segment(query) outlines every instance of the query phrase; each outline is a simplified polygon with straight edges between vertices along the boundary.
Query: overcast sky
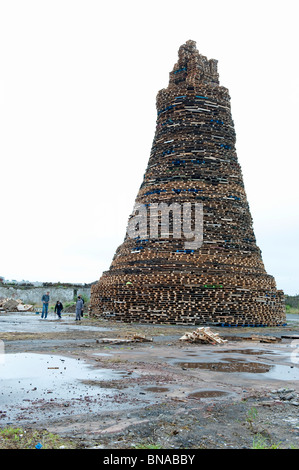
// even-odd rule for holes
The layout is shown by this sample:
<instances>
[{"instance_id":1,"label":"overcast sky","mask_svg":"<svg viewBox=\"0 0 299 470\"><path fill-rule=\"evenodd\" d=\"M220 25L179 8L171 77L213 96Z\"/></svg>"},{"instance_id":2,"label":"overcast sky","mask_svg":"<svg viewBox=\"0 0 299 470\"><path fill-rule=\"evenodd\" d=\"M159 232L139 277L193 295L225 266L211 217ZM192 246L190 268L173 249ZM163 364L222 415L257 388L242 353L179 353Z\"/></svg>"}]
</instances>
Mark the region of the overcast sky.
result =
<instances>
[{"instance_id":1,"label":"overcast sky","mask_svg":"<svg viewBox=\"0 0 299 470\"><path fill-rule=\"evenodd\" d=\"M299 294L298 147L298 115L299 103L298 80L298 0L205 1L201 0L104 1L82 0L0 0L0 129L1 185L0 275L8 279L36 281L87 282L96 281L109 266L115 251L124 239L127 222L146 168L154 135L156 116L155 100L157 92L168 85L169 73L177 60L178 47L189 39L196 41L199 52L207 57L217 59L220 83L230 90L232 112L237 138L236 148L243 175L258 245L261 249L267 272L275 276L278 287L288 294Z\"/></svg>"}]
</instances>

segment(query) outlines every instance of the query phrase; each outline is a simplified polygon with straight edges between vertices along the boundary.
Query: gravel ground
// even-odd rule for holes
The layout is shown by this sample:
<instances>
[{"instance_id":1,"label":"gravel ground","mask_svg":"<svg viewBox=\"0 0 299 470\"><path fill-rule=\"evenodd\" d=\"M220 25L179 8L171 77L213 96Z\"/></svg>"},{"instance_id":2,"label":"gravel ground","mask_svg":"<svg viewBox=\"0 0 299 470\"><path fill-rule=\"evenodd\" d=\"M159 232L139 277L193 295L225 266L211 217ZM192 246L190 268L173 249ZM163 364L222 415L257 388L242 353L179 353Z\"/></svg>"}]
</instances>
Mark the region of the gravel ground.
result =
<instances>
[{"instance_id":1,"label":"gravel ground","mask_svg":"<svg viewBox=\"0 0 299 470\"><path fill-rule=\"evenodd\" d=\"M194 344L179 340L182 335L197 328L193 326L122 324L84 317L81 322L74 322L74 315L65 315L61 321L51 315L45 320L32 313L1 314L0 338L3 349L0 380L1 392L0 429L20 426L28 432L44 430L60 437L62 445L78 448L121 449L145 448L176 449L238 449L271 448L299 449L299 317L289 317L287 326L279 328L232 328L210 327L228 342L222 344ZM139 342L133 341L134 334L143 336L149 341ZM276 337L277 341L272 343L260 341L266 336ZM6 445L2 438L0 449ZM259 338L251 340L253 334Z\"/></svg>"}]
</instances>

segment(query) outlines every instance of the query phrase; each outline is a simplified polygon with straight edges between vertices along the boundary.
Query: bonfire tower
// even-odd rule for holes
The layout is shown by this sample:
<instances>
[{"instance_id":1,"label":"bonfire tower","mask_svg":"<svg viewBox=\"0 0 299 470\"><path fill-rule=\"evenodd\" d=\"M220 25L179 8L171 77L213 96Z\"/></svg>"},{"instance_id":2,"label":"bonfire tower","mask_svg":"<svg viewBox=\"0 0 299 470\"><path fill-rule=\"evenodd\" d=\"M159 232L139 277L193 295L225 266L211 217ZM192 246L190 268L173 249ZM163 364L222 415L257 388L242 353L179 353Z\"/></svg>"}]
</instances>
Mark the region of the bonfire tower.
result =
<instances>
[{"instance_id":1,"label":"bonfire tower","mask_svg":"<svg viewBox=\"0 0 299 470\"><path fill-rule=\"evenodd\" d=\"M171 72L168 87L159 91L156 98L157 110L156 129L148 164L129 222L141 212L140 208L155 209L163 202L169 207L174 204L181 207L190 202L193 228L195 223L195 207L202 207L202 242L199 248L186 248L186 238L175 236L173 211L169 210L169 219L172 233L164 233L163 229L154 237L149 229L151 212L147 213L147 232L141 232L137 223L135 237L127 231L124 241L117 249L109 269L92 288L90 310L91 315L127 322L206 324L256 326L273 326L285 323L284 295L282 291L277 290L274 278L266 273L260 250L256 243L251 216L235 146L236 139L228 89L219 85L216 59L209 60L198 52L195 41L188 41L179 48L178 61ZM161 213L158 209L158 218L161 223Z\"/></svg>"}]
</instances>

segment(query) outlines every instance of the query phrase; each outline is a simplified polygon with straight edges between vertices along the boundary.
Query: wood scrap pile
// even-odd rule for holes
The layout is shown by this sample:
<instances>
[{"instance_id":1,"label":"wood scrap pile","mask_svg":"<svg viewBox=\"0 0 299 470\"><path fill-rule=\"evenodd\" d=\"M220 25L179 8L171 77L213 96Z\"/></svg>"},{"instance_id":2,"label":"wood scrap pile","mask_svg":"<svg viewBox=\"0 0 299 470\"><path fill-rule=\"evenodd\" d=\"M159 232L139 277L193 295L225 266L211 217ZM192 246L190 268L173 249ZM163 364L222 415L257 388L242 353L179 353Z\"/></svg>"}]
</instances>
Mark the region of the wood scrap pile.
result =
<instances>
[{"instance_id":1,"label":"wood scrap pile","mask_svg":"<svg viewBox=\"0 0 299 470\"><path fill-rule=\"evenodd\" d=\"M263 335L253 335L249 338L253 341L256 341L264 343L273 343L281 341L281 338L279 337Z\"/></svg>"},{"instance_id":2,"label":"wood scrap pile","mask_svg":"<svg viewBox=\"0 0 299 470\"><path fill-rule=\"evenodd\" d=\"M109 270L104 272L98 283L91 287L90 315L126 322L184 324L217 324L225 326L277 326L285 323L284 295L276 286L275 279L266 272L260 250L256 243L252 219L244 185L241 167L238 161L235 144L236 137L228 89L220 85L217 69L217 61L199 54L194 41L188 41L179 48L178 60L170 74L168 86L158 92L156 100L157 112L156 129L147 168L135 202L147 212L144 235L131 236L127 233L123 243L117 248ZM154 205L177 205L182 210L186 202L194 208L195 203L203 205L203 243L199 249L186 249L186 240L181 231L182 220L177 221L172 210L169 215L169 227L162 223L161 212L151 215ZM153 237L151 231L154 219L158 225L157 234ZM194 212L192 208L191 227L196 227ZM131 213L129 221L136 215ZM182 236L176 236L177 230Z\"/></svg>"},{"instance_id":3,"label":"wood scrap pile","mask_svg":"<svg viewBox=\"0 0 299 470\"><path fill-rule=\"evenodd\" d=\"M98 343L104 343L117 344L137 342L151 342L154 340L151 338L147 338L144 336L136 334L132 334L134 335L127 336L124 338L102 338L95 341Z\"/></svg>"},{"instance_id":4,"label":"wood scrap pile","mask_svg":"<svg viewBox=\"0 0 299 470\"><path fill-rule=\"evenodd\" d=\"M181 341L196 342L207 344L216 344L214 343L220 344L225 343L228 341L221 338L218 333L212 332L210 328L208 327L201 327L190 333L185 333L180 339Z\"/></svg>"},{"instance_id":5,"label":"wood scrap pile","mask_svg":"<svg viewBox=\"0 0 299 470\"><path fill-rule=\"evenodd\" d=\"M132 340L130 341L137 342L153 342L153 339L151 338L146 338L144 335L134 334L131 336L128 337Z\"/></svg>"},{"instance_id":6,"label":"wood scrap pile","mask_svg":"<svg viewBox=\"0 0 299 470\"><path fill-rule=\"evenodd\" d=\"M117 344L127 343L131 342L127 339L119 338L101 338L96 340L96 343L100 343Z\"/></svg>"},{"instance_id":7,"label":"wood scrap pile","mask_svg":"<svg viewBox=\"0 0 299 470\"><path fill-rule=\"evenodd\" d=\"M29 304L24 304L21 300L17 299L9 298L5 298L0 300L0 312L18 312L16 311L22 312L31 311L33 310L33 306Z\"/></svg>"}]
</instances>

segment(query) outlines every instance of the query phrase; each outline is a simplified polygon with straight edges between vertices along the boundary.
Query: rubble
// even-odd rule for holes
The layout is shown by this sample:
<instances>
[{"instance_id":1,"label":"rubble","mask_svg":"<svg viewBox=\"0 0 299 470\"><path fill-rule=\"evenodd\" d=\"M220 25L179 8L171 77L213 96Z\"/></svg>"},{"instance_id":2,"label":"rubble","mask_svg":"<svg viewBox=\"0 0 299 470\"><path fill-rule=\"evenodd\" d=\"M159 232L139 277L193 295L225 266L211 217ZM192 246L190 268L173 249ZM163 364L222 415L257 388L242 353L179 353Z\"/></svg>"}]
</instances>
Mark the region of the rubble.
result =
<instances>
[{"instance_id":1,"label":"rubble","mask_svg":"<svg viewBox=\"0 0 299 470\"><path fill-rule=\"evenodd\" d=\"M6 298L4 299L0 299L0 313L7 312L17 312L15 311L21 312L32 311L33 309L33 305L28 304L24 304L20 299Z\"/></svg>"},{"instance_id":2,"label":"rubble","mask_svg":"<svg viewBox=\"0 0 299 470\"><path fill-rule=\"evenodd\" d=\"M105 338L97 339L96 342L99 343L122 344L121 343L141 342L151 342L154 340L151 338L145 338L147 337L141 335L133 334L132 336L128 336L124 338Z\"/></svg>"},{"instance_id":3,"label":"rubble","mask_svg":"<svg viewBox=\"0 0 299 470\"><path fill-rule=\"evenodd\" d=\"M280 338L273 336L265 336L257 335L253 335L249 338L253 341L257 341L265 343L273 343L281 341L281 338Z\"/></svg>"},{"instance_id":4,"label":"rubble","mask_svg":"<svg viewBox=\"0 0 299 470\"><path fill-rule=\"evenodd\" d=\"M205 343L213 343L211 344L219 343L217 344L225 343L228 341L221 338L220 338L218 333L215 333L211 331L209 327L202 327L190 333L186 333L179 339L182 341L196 342Z\"/></svg>"},{"instance_id":5,"label":"rubble","mask_svg":"<svg viewBox=\"0 0 299 470\"><path fill-rule=\"evenodd\" d=\"M18 303L17 309L19 312L32 311L33 309L33 305L28 304L24 304L20 303L19 305Z\"/></svg>"},{"instance_id":6,"label":"rubble","mask_svg":"<svg viewBox=\"0 0 299 470\"><path fill-rule=\"evenodd\" d=\"M151 342L154 340L151 338L146 338L145 336L136 334L133 334L133 336L131 336L131 341L138 342Z\"/></svg>"},{"instance_id":7,"label":"rubble","mask_svg":"<svg viewBox=\"0 0 299 470\"><path fill-rule=\"evenodd\" d=\"M279 399L285 401L297 400L298 399L298 395L295 389L282 388L275 390L271 391L271 394L275 396Z\"/></svg>"}]
</instances>

